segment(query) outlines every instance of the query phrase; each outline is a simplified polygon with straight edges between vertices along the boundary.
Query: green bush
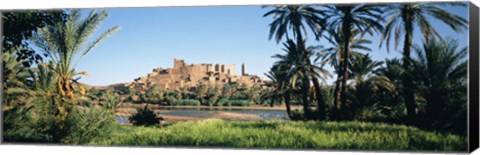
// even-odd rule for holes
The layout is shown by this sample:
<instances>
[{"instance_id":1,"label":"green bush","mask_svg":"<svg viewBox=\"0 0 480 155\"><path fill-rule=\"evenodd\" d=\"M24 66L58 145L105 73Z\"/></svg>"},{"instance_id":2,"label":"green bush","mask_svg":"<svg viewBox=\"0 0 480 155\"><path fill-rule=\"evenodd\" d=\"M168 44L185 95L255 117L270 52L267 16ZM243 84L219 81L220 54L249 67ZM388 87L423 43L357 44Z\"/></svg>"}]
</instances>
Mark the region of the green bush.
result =
<instances>
[{"instance_id":1,"label":"green bush","mask_svg":"<svg viewBox=\"0 0 480 155\"><path fill-rule=\"evenodd\" d=\"M81 144L89 143L92 139L97 138L108 136L111 131L111 127L115 122L115 121L109 110L96 108L81 108L83 109L74 110L70 117L66 120L68 128L68 133L63 140L64 143Z\"/></svg>"},{"instance_id":2,"label":"green bush","mask_svg":"<svg viewBox=\"0 0 480 155\"><path fill-rule=\"evenodd\" d=\"M247 100L232 100L224 99L220 99L213 105L218 106L250 106L255 104L251 101Z\"/></svg>"},{"instance_id":3,"label":"green bush","mask_svg":"<svg viewBox=\"0 0 480 155\"><path fill-rule=\"evenodd\" d=\"M69 113L65 115L58 115L66 118L64 120L53 114L58 112L55 104L51 102L59 102L59 99L54 97L36 97L33 107L16 107L4 112L5 120L4 124L5 126L4 131L5 141L10 142L57 142L72 144L82 144L89 143L94 138L100 138L109 134L110 132L111 126L114 122L112 114L113 110L104 108L79 106L73 107ZM65 102L64 105L71 105L71 103ZM49 98L52 100L44 100Z\"/></svg>"},{"instance_id":4,"label":"green bush","mask_svg":"<svg viewBox=\"0 0 480 155\"><path fill-rule=\"evenodd\" d=\"M159 116L151 110L146 107L142 108L137 108L137 113L129 117L129 121L134 125L139 126L148 126L155 125L159 124L162 119L163 121L163 118Z\"/></svg>"},{"instance_id":5,"label":"green bush","mask_svg":"<svg viewBox=\"0 0 480 155\"><path fill-rule=\"evenodd\" d=\"M295 121L298 120L305 120L305 116L303 111L296 109L297 110L292 110L289 117L290 119Z\"/></svg>"},{"instance_id":6,"label":"green bush","mask_svg":"<svg viewBox=\"0 0 480 155\"><path fill-rule=\"evenodd\" d=\"M3 111L3 137L4 142L52 142L52 136L48 134L40 132L39 130L35 128L36 124L31 117L31 107L23 107L17 106L10 109Z\"/></svg>"},{"instance_id":7,"label":"green bush","mask_svg":"<svg viewBox=\"0 0 480 155\"><path fill-rule=\"evenodd\" d=\"M176 105L191 106L200 106L200 101L193 99L184 99L180 100L176 100L172 102L173 104L171 105Z\"/></svg>"},{"instance_id":8,"label":"green bush","mask_svg":"<svg viewBox=\"0 0 480 155\"><path fill-rule=\"evenodd\" d=\"M230 105L235 106L250 106L255 104L251 101L247 100L230 100L227 102L230 102Z\"/></svg>"},{"instance_id":9,"label":"green bush","mask_svg":"<svg viewBox=\"0 0 480 155\"><path fill-rule=\"evenodd\" d=\"M220 99L213 105L216 106L226 106L226 102L228 102L228 99L222 99L224 98Z\"/></svg>"}]
</instances>

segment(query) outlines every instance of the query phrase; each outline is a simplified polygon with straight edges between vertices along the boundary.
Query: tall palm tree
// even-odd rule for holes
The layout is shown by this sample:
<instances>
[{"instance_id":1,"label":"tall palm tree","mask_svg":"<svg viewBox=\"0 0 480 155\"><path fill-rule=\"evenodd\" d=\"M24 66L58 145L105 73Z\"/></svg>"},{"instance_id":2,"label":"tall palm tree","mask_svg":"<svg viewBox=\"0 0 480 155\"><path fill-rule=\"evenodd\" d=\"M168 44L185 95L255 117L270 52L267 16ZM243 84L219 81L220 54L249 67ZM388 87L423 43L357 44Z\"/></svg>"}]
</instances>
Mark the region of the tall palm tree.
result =
<instances>
[{"instance_id":1,"label":"tall palm tree","mask_svg":"<svg viewBox=\"0 0 480 155\"><path fill-rule=\"evenodd\" d=\"M57 85L57 92L65 99L68 95L71 99L75 98L73 94L74 90L74 84L78 84L77 79L74 79L74 76L87 74L87 72L81 72L77 73L74 69L80 60L95 47L119 29L118 25L109 29L91 42L87 44L91 36L95 31L100 23L109 15L105 10L101 12L96 12L95 10L91 10L88 16L84 19L81 18L80 10L71 10L71 11L65 22L59 22L55 24L47 26L39 30L37 34L34 37L35 44L53 61L53 65L48 66L56 72L58 76Z\"/></svg>"},{"instance_id":2,"label":"tall palm tree","mask_svg":"<svg viewBox=\"0 0 480 155\"><path fill-rule=\"evenodd\" d=\"M292 87L296 87L297 83L301 83L302 97L304 110L306 115L310 116L311 112L309 106L309 101L308 101L310 86L309 80L309 76L307 74L308 70L305 66L311 61L305 57L305 47L301 44L297 44L292 40L289 39L284 45L285 48L282 50L287 53L283 55L277 54L271 57L279 59L274 65L282 66L282 70L283 68L287 74L287 78L288 82Z\"/></svg>"},{"instance_id":3,"label":"tall palm tree","mask_svg":"<svg viewBox=\"0 0 480 155\"><path fill-rule=\"evenodd\" d=\"M403 34L404 39L403 48L403 69L408 72L411 68L410 59L410 54L414 29L415 27L419 27L423 37L428 38L432 37L441 38L439 34L428 18L437 19L448 25L452 29L457 32L460 32L467 28L467 20L459 16L450 13L440 8L438 3L403 3L399 4L390 5L386 7L388 19L385 26L380 44L381 47L384 41L386 41L387 50L389 50L390 43L390 39L394 37L395 48L397 48L400 38ZM409 121L413 121L416 114L416 105L413 90L412 76L407 74L403 74L403 95L407 109L407 116ZM466 6L466 3L442 3L443 5L447 4L452 5Z\"/></svg>"},{"instance_id":4,"label":"tall palm tree","mask_svg":"<svg viewBox=\"0 0 480 155\"><path fill-rule=\"evenodd\" d=\"M310 96L310 80L314 85L316 94L319 113L322 113L317 117L320 119L324 118L323 115L325 115L325 105L322 98L321 89L318 79L323 79L330 74L320 66L317 66L317 63L312 61L313 56L316 54L315 51L316 47L305 48L303 43L297 44L293 40L289 40L283 45L285 46L284 51L287 53L283 55L279 54L272 56L274 58L281 59L274 64L284 67L280 68L285 70L287 74L288 83L295 87L297 83L301 83L302 95L303 103L305 114L308 118L313 118L312 112L310 108L310 102L308 99Z\"/></svg>"},{"instance_id":5,"label":"tall palm tree","mask_svg":"<svg viewBox=\"0 0 480 155\"><path fill-rule=\"evenodd\" d=\"M344 104L346 103L346 93L348 74L348 63L350 51L349 52L350 42L354 36L352 32L355 30L359 30L362 34L368 33L371 35L375 32L379 32L383 31L382 20L382 10L378 6L372 5L367 5L361 4L359 5L327 5L325 11L326 15L325 18L330 23L326 26L330 29L330 33L331 32L339 29L342 34L343 40L348 40L343 42L343 60L340 65L343 65L342 71L343 71L341 91L341 103ZM335 33L330 34L335 36Z\"/></svg>"},{"instance_id":6,"label":"tall palm tree","mask_svg":"<svg viewBox=\"0 0 480 155\"><path fill-rule=\"evenodd\" d=\"M309 113L307 106L309 103L308 98L310 83L310 78L314 85L317 96L317 100L319 107L319 112L324 116L324 107L322 103L320 103L321 97L320 85L318 81L319 75L314 71L319 71L319 68L315 67L311 62L308 55L312 54L305 50L305 41L302 36L302 32L307 37L305 25L307 25L310 29L316 36L317 40L321 34L324 23L326 23L322 17L324 14L323 12L311 6L307 5L278 5L272 10L266 13L263 17L273 15L275 19L270 25L270 29L269 40L275 35L275 39L278 43L285 35L287 40L291 40L288 36L288 31L291 30L293 34L296 39L296 45L292 45L295 43L286 41L290 49L297 48L301 50L296 50L296 52L300 52L296 58L302 59L297 61L303 61L304 65L308 65L304 69L305 72L300 74L303 79L301 79L303 87L302 91L303 95L303 100L306 112L306 114Z\"/></svg>"},{"instance_id":7,"label":"tall palm tree","mask_svg":"<svg viewBox=\"0 0 480 155\"><path fill-rule=\"evenodd\" d=\"M366 106L371 106L375 104L373 95L380 89L387 90L394 90L395 86L387 77L380 75L376 75L375 73L381 66L384 63L382 62L372 60L370 55L367 54L360 57L356 58L350 70L352 73L352 85L354 85L353 93L353 103L355 103L353 106L353 110L360 110ZM353 111L356 113L357 111Z\"/></svg>"},{"instance_id":8,"label":"tall palm tree","mask_svg":"<svg viewBox=\"0 0 480 155\"><path fill-rule=\"evenodd\" d=\"M93 10L83 19L81 17L80 10L71 10L65 22L61 22L39 29L33 38L35 45L43 51L49 58L52 63L49 63L48 67L55 72L57 78L56 80L56 93L61 97L52 97L52 100L46 100L52 104L48 104L48 109L55 108L53 116L57 122L57 123L53 129L53 137L54 141L61 141L66 142L65 136L69 129L69 127L67 120L76 110L78 103L74 95L74 92L85 92L77 81L80 78L79 75L88 75L88 72L76 72L75 68L82 58L103 41L120 28L117 26L109 29L91 42L89 42L92 35L98 27L101 22L107 18L108 14L105 10L100 12ZM79 90L74 90L75 86Z\"/></svg>"},{"instance_id":9,"label":"tall palm tree","mask_svg":"<svg viewBox=\"0 0 480 155\"><path fill-rule=\"evenodd\" d=\"M330 64L334 69L337 74L337 79L335 83L334 96L334 111L338 112L342 105L340 103L340 88L342 77L343 70L342 66L344 59L344 55L343 51L344 43L348 40L344 40L343 34L340 29L335 32L331 32L332 35L327 39L332 45L332 47L327 48L322 51L325 51L324 55L320 55L317 59L321 58L323 62L324 61ZM359 30L353 30L352 33L353 37L348 41L350 46L348 50L350 56L347 62L350 67L354 60L354 58L362 56L361 51L371 51L371 49L366 45L371 43L371 41L363 38Z\"/></svg>"},{"instance_id":10,"label":"tall palm tree","mask_svg":"<svg viewBox=\"0 0 480 155\"><path fill-rule=\"evenodd\" d=\"M323 23L325 23L323 17L322 19L323 14L320 10L308 5L279 5L274 7L274 9L264 14L263 17L273 15L274 19L272 23L270 23L270 27L269 40L275 35L275 39L278 44L285 35L288 41L289 37L288 36L288 31L292 30L294 37L296 37L297 44L301 44L303 40L302 33L306 36L306 31L305 24L310 28L310 30L316 34L320 33Z\"/></svg>"},{"instance_id":11,"label":"tall palm tree","mask_svg":"<svg viewBox=\"0 0 480 155\"><path fill-rule=\"evenodd\" d=\"M326 116L326 105L322 91L321 85L319 79L321 79L325 83L326 79L331 77L331 75L328 71L323 68L324 66L327 62L325 61L318 61L319 59L318 58L312 59L315 55L323 55L321 51L317 52L317 50L321 49L321 47L317 46L313 47L308 47L305 52L305 57L312 61L306 63L308 64L303 67L307 68L307 73L309 76L313 84L315 93L315 96L317 100L317 110L318 114L313 117L319 120L325 120Z\"/></svg>"},{"instance_id":12,"label":"tall palm tree","mask_svg":"<svg viewBox=\"0 0 480 155\"><path fill-rule=\"evenodd\" d=\"M402 99L400 90L402 90L402 80L401 75L403 75L402 61L397 58L392 59L387 59L383 62L386 64L379 68L374 71L375 77L380 77L382 81L388 84L383 84L391 87L378 87L377 93L379 98L378 101L377 106L384 107L383 110L387 113L392 113L392 107L399 106L398 103L402 103Z\"/></svg>"},{"instance_id":13,"label":"tall palm tree","mask_svg":"<svg viewBox=\"0 0 480 155\"><path fill-rule=\"evenodd\" d=\"M467 64L466 57L468 53L467 47L460 48L458 43L459 42L448 37L444 42L433 39L426 40L422 46L413 46L416 53L416 58L412 60L413 76L415 80L414 83L421 96L426 100L425 113L423 117L426 121L422 124L434 129L444 129L449 127L451 122L460 121L456 115L461 114L458 110L466 108L466 96L461 94L465 94L467 90ZM467 113L463 113L463 117L465 117ZM465 126L459 128L465 129Z\"/></svg>"},{"instance_id":14,"label":"tall palm tree","mask_svg":"<svg viewBox=\"0 0 480 155\"><path fill-rule=\"evenodd\" d=\"M269 72L265 74L272 82L274 89L271 93L265 95L264 97L267 98L271 99L271 106L273 106L273 102L282 98L284 99L286 107L286 110L289 117L291 116L290 94L289 87L291 86L288 79L287 78L287 74L284 69L281 68L286 66L275 65L273 66L272 66Z\"/></svg>"}]
</instances>

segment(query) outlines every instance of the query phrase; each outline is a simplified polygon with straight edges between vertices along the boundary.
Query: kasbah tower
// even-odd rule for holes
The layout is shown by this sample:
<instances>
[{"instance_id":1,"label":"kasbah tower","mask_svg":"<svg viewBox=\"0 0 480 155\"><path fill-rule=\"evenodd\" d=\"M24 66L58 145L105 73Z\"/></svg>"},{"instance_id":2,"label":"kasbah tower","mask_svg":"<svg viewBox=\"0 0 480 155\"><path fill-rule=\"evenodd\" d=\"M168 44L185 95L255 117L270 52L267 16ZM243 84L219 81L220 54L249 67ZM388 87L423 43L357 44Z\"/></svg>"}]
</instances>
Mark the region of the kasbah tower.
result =
<instances>
[{"instance_id":1,"label":"kasbah tower","mask_svg":"<svg viewBox=\"0 0 480 155\"><path fill-rule=\"evenodd\" d=\"M241 75L235 75L235 65L217 64L187 64L184 60L178 59L174 59L174 63L173 68L156 68L146 76L137 78L132 82L125 85L138 90L145 90L155 85L156 85L162 90L179 90L186 87L190 88L196 86L201 83L205 84L218 85L244 84L248 87L256 86L265 87L265 82L261 78L255 75L247 75L244 62L241 67Z\"/></svg>"}]
</instances>

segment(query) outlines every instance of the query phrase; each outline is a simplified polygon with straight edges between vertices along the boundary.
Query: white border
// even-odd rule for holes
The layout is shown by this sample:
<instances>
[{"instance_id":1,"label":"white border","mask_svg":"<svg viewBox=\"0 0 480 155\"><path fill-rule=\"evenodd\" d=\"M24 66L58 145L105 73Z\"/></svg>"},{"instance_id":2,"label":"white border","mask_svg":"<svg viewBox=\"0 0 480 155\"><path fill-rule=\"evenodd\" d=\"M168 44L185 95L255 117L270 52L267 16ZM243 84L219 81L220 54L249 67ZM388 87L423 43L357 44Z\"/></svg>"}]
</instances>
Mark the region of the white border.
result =
<instances>
[{"instance_id":1,"label":"white border","mask_svg":"<svg viewBox=\"0 0 480 155\"><path fill-rule=\"evenodd\" d=\"M201 155L206 154L210 155L214 154L253 155L260 155L269 154L282 155L286 154L307 155L320 154L324 153L329 154L420 154L424 155L433 153L417 153L395 152L389 153L368 151L370 152L338 152L342 150L330 151L295 151L273 150L220 149L168 148L134 147L87 147L73 146L43 145L10 145L0 144L1 154L31 154L29 155L46 154L52 155L59 154L79 155L106 154L124 155L143 154L182 154ZM334 1L316 0L227 0L180 0L165 2L167 1L141 0L1 0L0 10L9 10L14 9L18 10L29 9L42 9L65 8L90 8L94 7L98 8L111 7L145 7L168 6L185 6L230 5L251 5L274 4L293 4L332 3L381 3L404 2L408 2L429 1L427 0L338 0ZM473 1L479 7L480 1ZM457 0L440 0L445 2L450 1L459 1ZM473 154L480 154L479 149Z\"/></svg>"},{"instance_id":2,"label":"white border","mask_svg":"<svg viewBox=\"0 0 480 155\"><path fill-rule=\"evenodd\" d=\"M319 4L326 3L381 3L404 2L433 1L440 1L445 2L460 1L462 0L337 0L333 1L319 0L253 0L182 0L168 1L142 0L72 0L8 0L4 0L9 2L1 2L0 9L39 9L62 8L81 8L104 7L145 7L168 6L196 6L229 5L251 5L274 4L310 4L315 3ZM478 7L478 2L474 2Z\"/></svg>"}]
</instances>

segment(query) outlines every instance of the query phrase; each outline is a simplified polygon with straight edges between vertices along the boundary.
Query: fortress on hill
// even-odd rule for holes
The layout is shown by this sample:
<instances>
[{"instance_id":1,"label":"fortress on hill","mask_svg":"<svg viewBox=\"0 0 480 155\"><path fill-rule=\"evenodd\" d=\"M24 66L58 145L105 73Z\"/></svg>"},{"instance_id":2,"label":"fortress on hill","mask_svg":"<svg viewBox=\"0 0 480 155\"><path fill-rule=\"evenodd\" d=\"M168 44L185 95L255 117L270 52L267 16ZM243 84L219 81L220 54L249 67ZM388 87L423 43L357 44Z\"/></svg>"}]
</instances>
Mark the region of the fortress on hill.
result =
<instances>
[{"instance_id":1,"label":"fortress on hill","mask_svg":"<svg viewBox=\"0 0 480 155\"><path fill-rule=\"evenodd\" d=\"M221 85L232 84L244 84L248 87L257 86L264 86L264 81L259 77L255 75L248 75L246 72L245 64L242 64L241 75L236 75L235 69L235 65L217 64L188 64L183 60L178 59L174 59L174 63L173 68L156 68L150 73L146 76L137 78L131 83L126 85L132 88L139 90L145 90L152 86L157 85L162 90L178 90L184 87L194 87L200 83L207 84L217 84Z\"/></svg>"}]
</instances>

